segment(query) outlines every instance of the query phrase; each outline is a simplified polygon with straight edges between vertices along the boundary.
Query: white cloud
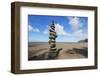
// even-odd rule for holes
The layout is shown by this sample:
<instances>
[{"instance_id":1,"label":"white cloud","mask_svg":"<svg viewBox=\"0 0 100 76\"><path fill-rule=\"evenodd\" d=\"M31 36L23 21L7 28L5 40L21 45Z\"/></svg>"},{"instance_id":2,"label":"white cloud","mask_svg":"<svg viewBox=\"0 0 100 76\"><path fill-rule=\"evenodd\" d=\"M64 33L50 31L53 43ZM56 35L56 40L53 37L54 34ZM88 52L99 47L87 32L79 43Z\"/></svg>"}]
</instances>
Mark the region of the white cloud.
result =
<instances>
[{"instance_id":1,"label":"white cloud","mask_svg":"<svg viewBox=\"0 0 100 76\"><path fill-rule=\"evenodd\" d=\"M78 40L81 40L87 38L88 34L87 36L87 32L86 34L81 28L80 30L78 30L74 32L73 31L73 36L78 38Z\"/></svg>"},{"instance_id":2,"label":"white cloud","mask_svg":"<svg viewBox=\"0 0 100 76\"><path fill-rule=\"evenodd\" d=\"M49 34L49 27L50 26L46 25L46 29L44 29L43 34Z\"/></svg>"},{"instance_id":3,"label":"white cloud","mask_svg":"<svg viewBox=\"0 0 100 76\"><path fill-rule=\"evenodd\" d=\"M77 37L82 36L83 36L83 30L78 30L74 32L74 35L79 36Z\"/></svg>"},{"instance_id":4,"label":"white cloud","mask_svg":"<svg viewBox=\"0 0 100 76\"><path fill-rule=\"evenodd\" d=\"M34 30L33 29L31 25L28 25L29 32L30 31Z\"/></svg>"},{"instance_id":5,"label":"white cloud","mask_svg":"<svg viewBox=\"0 0 100 76\"><path fill-rule=\"evenodd\" d=\"M77 17L69 17L69 23L74 31L75 31L81 28L83 25L80 21L81 20Z\"/></svg>"},{"instance_id":6,"label":"white cloud","mask_svg":"<svg viewBox=\"0 0 100 76\"><path fill-rule=\"evenodd\" d=\"M50 30L46 29L42 32L45 34L49 34L49 31Z\"/></svg>"},{"instance_id":7,"label":"white cloud","mask_svg":"<svg viewBox=\"0 0 100 76\"><path fill-rule=\"evenodd\" d=\"M35 28L30 25L28 25L28 27L29 31L34 32L39 32L39 29L37 28Z\"/></svg>"},{"instance_id":8,"label":"white cloud","mask_svg":"<svg viewBox=\"0 0 100 76\"><path fill-rule=\"evenodd\" d=\"M66 36L70 34L65 31L63 26L59 24L55 24L55 30L58 35L61 35ZM45 34L49 34L49 29L51 28L47 26L45 30L42 32Z\"/></svg>"},{"instance_id":9,"label":"white cloud","mask_svg":"<svg viewBox=\"0 0 100 76\"><path fill-rule=\"evenodd\" d=\"M77 37L75 38L82 39L87 38L87 33L83 31L85 30L82 29L83 25L83 23L81 22L79 17L69 17L68 20L69 18L69 23L73 31L71 35L72 36Z\"/></svg>"},{"instance_id":10,"label":"white cloud","mask_svg":"<svg viewBox=\"0 0 100 76\"><path fill-rule=\"evenodd\" d=\"M71 35L65 31L63 26L59 24L55 24L55 31L56 31L58 35L64 35L62 36Z\"/></svg>"}]
</instances>

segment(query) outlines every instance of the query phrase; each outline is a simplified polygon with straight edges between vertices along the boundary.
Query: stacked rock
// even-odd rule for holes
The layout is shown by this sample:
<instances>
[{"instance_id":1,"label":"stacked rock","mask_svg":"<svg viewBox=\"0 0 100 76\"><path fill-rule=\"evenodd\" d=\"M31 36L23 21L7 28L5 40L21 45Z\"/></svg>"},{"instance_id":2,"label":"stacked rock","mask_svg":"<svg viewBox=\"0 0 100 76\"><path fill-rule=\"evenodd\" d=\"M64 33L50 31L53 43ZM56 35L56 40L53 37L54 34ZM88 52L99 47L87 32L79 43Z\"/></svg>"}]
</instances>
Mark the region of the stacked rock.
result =
<instances>
[{"instance_id":1,"label":"stacked rock","mask_svg":"<svg viewBox=\"0 0 100 76\"><path fill-rule=\"evenodd\" d=\"M54 58L55 57L57 53L56 42L57 35L55 31L55 27L54 22L53 20L52 23L50 26L50 30L48 31L50 31L49 36L49 46L50 44L49 53L49 58Z\"/></svg>"}]
</instances>

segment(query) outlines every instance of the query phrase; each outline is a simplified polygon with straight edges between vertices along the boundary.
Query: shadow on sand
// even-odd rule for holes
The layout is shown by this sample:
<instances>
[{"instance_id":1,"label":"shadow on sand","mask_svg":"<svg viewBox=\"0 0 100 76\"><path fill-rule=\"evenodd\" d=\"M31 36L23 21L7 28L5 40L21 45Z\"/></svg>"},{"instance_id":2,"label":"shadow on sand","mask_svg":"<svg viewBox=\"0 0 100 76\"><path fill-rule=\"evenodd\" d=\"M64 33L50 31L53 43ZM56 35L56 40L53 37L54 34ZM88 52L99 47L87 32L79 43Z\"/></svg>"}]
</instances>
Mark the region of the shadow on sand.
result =
<instances>
[{"instance_id":1,"label":"shadow on sand","mask_svg":"<svg viewBox=\"0 0 100 76\"><path fill-rule=\"evenodd\" d=\"M53 56L52 58L48 57L49 53L49 51L45 52L43 52L40 54L36 55L36 54L28 58L29 61L34 60L47 60L58 59L59 53L61 49L56 53L55 57ZM79 54L85 57L86 59L88 56L88 48L87 47L83 47L81 48L73 48L66 51L67 54L65 55L69 54L73 54L71 55L78 54ZM45 49L46 49L46 48L45 47ZM43 49L42 48L42 50L43 50Z\"/></svg>"},{"instance_id":2,"label":"shadow on sand","mask_svg":"<svg viewBox=\"0 0 100 76\"><path fill-rule=\"evenodd\" d=\"M58 56L60 51L63 49L61 48L57 50L58 51L53 53L49 51L47 52L45 52L41 54L33 56L28 58L28 60L46 60L57 59Z\"/></svg>"},{"instance_id":3,"label":"shadow on sand","mask_svg":"<svg viewBox=\"0 0 100 76\"><path fill-rule=\"evenodd\" d=\"M81 48L76 48L70 49L65 53L74 54L80 54L84 56L84 57L88 57L88 48L87 47L83 47Z\"/></svg>"}]
</instances>

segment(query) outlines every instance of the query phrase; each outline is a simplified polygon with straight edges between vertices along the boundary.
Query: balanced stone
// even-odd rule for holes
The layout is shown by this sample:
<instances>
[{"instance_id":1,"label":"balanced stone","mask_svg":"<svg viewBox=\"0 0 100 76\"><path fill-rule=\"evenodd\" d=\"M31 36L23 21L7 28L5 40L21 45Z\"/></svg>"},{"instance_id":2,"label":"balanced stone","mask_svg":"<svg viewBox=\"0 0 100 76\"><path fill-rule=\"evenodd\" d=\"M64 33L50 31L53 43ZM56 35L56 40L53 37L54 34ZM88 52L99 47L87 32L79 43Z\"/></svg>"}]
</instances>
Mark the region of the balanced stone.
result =
<instances>
[{"instance_id":1,"label":"balanced stone","mask_svg":"<svg viewBox=\"0 0 100 76\"><path fill-rule=\"evenodd\" d=\"M53 36L49 36L49 39L55 39L55 36L51 35Z\"/></svg>"},{"instance_id":2,"label":"balanced stone","mask_svg":"<svg viewBox=\"0 0 100 76\"><path fill-rule=\"evenodd\" d=\"M50 28L49 32L50 30L49 35L49 44L50 46L49 51L48 58L52 58L50 59L57 57L57 56L59 53L59 52L61 49L60 50L56 48L56 41L57 35L55 29L54 21L52 21L52 25L51 23Z\"/></svg>"}]
</instances>

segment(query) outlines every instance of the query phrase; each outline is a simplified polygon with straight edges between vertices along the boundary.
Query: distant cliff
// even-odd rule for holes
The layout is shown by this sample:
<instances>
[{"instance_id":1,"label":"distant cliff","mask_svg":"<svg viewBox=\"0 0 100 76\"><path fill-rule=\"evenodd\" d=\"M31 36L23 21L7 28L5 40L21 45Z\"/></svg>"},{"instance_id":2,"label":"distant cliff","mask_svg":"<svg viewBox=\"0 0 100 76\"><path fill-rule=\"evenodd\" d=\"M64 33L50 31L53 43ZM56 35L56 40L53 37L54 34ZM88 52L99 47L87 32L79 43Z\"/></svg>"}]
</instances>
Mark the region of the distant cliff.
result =
<instances>
[{"instance_id":1,"label":"distant cliff","mask_svg":"<svg viewBox=\"0 0 100 76\"><path fill-rule=\"evenodd\" d=\"M86 39L78 41L79 42L88 42L88 39Z\"/></svg>"}]
</instances>

